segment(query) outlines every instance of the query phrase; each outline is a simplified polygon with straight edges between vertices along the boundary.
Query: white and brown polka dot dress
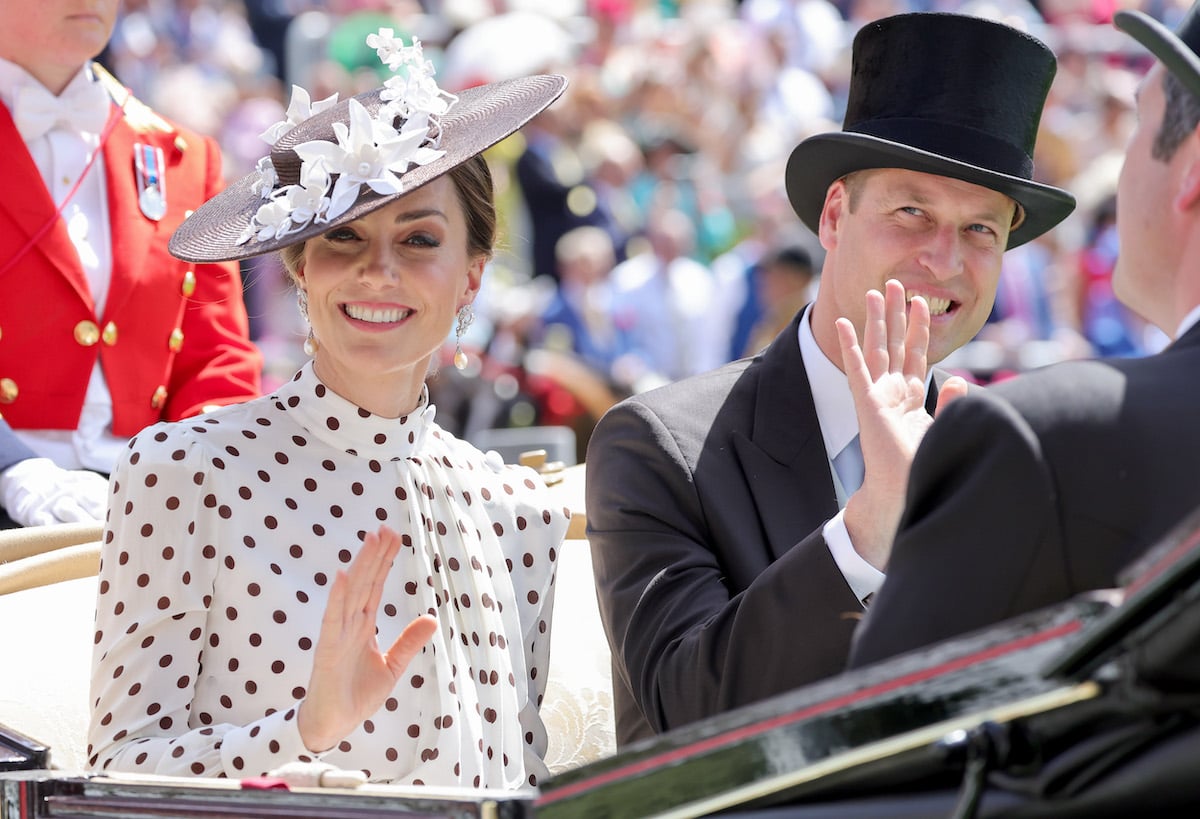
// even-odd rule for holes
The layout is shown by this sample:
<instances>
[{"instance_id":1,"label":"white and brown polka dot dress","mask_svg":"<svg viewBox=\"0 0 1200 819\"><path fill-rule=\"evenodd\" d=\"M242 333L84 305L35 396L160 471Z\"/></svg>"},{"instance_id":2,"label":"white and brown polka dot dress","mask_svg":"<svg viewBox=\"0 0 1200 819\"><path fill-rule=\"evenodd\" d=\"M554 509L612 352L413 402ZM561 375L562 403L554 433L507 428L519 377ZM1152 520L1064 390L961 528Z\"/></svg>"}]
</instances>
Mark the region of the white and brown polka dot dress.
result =
<instances>
[{"instance_id":1,"label":"white and brown polka dot dress","mask_svg":"<svg viewBox=\"0 0 1200 819\"><path fill-rule=\"evenodd\" d=\"M417 614L433 612L441 626L381 709L321 758L342 769L362 769L373 781L515 788L534 784L544 776L545 733L537 712L546 683L555 561L570 516L566 510L551 507L546 487L531 469L507 466L437 428L431 406L398 420L371 415L323 387L309 365L273 395L180 423L155 425L137 435L113 477L113 495L99 578L88 755L93 769L241 778L263 774L291 761L309 759L293 719L310 677L312 655L332 578L353 560L366 533L385 523L401 534L404 544L388 576L378 622L379 643L386 647Z\"/></svg>"}]
</instances>

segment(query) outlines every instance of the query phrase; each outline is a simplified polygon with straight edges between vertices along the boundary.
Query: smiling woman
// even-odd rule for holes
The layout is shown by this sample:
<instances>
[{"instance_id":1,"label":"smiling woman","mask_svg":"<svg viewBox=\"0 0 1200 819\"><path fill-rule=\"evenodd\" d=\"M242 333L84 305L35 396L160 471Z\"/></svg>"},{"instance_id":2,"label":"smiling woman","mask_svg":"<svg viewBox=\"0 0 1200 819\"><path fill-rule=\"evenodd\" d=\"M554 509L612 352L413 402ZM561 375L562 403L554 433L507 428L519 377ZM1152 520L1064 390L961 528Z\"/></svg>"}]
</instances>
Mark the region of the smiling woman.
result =
<instances>
[{"instance_id":1,"label":"smiling woman","mask_svg":"<svg viewBox=\"0 0 1200 819\"><path fill-rule=\"evenodd\" d=\"M316 238L284 248L283 263L297 285L302 307L312 327L308 345L317 372L328 384L363 407L395 415L417 402L430 360L445 339L456 315L468 308L480 286L483 269L495 240L496 218L491 198L491 177L485 160L478 154L411 194ZM358 372L347 384L341 374ZM447 241L465 235L466 241Z\"/></svg>"},{"instance_id":2,"label":"smiling woman","mask_svg":"<svg viewBox=\"0 0 1200 819\"><path fill-rule=\"evenodd\" d=\"M373 412L395 416L416 404L430 360L448 334L455 315L473 299L481 283L485 254L470 255L465 241L465 215L451 180L442 176L402 199L306 243L300 263L291 271L298 284L313 331L315 372L332 388Z\"/></svg>"},{"instance_id":3,"label":"smiling woman","mask_svg":"<svg viewBox=\"0 0 1200 819\"><path fill-rule=\"evenodd\" d=\"M95 769L225 777L255 776L314 759L385 782L501 788L529 787L545 776L546 735L537 711L545 691L556 559L571 514L555 504L536 472L502 463L439 429L423 383L431 357L478 290L496 231L491 180L480 152L519 128L563 92L563 78L541 75L473 89L456 98L439 91L418 43L405 47L384 30L367 40L398 74L382 88L341 103L296 93L286 122L266 133L274 148L254 172L202 207L175 233L171 252L186 260L235 259L281 250L312 328L310 363L276 393L181 424L153 426L136 437L114 474L110 522L104 536L93 666L88 761Z\"/></svg>"}]
</instances>

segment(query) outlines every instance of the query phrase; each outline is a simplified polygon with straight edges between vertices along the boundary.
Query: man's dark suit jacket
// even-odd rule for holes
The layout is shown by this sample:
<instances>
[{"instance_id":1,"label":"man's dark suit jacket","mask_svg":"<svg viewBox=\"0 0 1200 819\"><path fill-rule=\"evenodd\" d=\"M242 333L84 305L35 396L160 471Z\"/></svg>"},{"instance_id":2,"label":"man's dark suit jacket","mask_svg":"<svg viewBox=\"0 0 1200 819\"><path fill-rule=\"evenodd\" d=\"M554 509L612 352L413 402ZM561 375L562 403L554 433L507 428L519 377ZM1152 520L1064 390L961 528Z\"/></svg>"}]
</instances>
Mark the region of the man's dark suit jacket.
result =
<instances>
[{"instance_id":1,"label":"man's dark suit jacket","mask_svg":"<svg viewBox=\"0 0 1200 819\"><path fill-rule=\"evenodd\" d=\"M911 472L907 505L883 584L855 641L852 663L858 666L1068 599L1082 591L1116 586L1118 573L1200 503L1200 325L1159 354L1140 359L1066 363L1036 371L959 400L941 414L920 445Z\"/></svg>"},{"instance_id":2,"label":"man's dark suit jacket","mask_svg":"<svg viewBox=\"0 0 1200 819\"><path fill-rule=\"evenodd\" d=\"M800 314L760 355L624 400L605 415L589 439L585 504L601 615L613 653L617 740L621 745L744 705L842 671L862 607L831 556L821 528L839 509L829 464L798 342Z\"/></svg>"}]
</instances>

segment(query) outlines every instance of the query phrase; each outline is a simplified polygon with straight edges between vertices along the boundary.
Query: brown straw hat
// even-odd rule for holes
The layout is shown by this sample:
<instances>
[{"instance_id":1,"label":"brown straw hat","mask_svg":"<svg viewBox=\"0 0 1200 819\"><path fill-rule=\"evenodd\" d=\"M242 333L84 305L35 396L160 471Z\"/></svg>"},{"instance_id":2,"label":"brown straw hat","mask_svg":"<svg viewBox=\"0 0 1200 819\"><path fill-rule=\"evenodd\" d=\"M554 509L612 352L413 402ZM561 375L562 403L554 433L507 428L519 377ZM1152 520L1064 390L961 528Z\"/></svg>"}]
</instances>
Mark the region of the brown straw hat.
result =
<instances>
[{"instance_id":1,"label":"brown straw hat","mask_svg":"<svg viewBox=\"0 0 1200 819\"><path fill-rule=\"evenodd\" d=\"M355 134L373 133L378 144L404 137L405 118L390 116L395 90L386 85L320 110L285 132L274 144L267 161L197 209L175 232L168 247L177 258L194 262L238 260L276 251L361 217L433 180L512 134L561 95L568 82L560 75L538 75L493 83L464 90L455 98L428 84L414 92L428 101L430 88L451 104L443 113L428 118L428 129L424 125L426 114L420 111L414 119L422 126L412 130L421 147L411 138L409 154L424 152L414 165L363 182L342 197L344 210L322 198L321 218L287 217L301 212L290 204L273 213L288 230L277 232L255 220L265 204L294 202L284 196L301 182L313 180L313 152L321 153L355 138ZM324 191L337 203L340 177L347 175L327 166L314 177L328 181ZM377 155L372 144L366 144L367 156ZM373 124L367 126L363 111ZM304 206L314 200L305 197Z\"/></svg>"}]
</instances>

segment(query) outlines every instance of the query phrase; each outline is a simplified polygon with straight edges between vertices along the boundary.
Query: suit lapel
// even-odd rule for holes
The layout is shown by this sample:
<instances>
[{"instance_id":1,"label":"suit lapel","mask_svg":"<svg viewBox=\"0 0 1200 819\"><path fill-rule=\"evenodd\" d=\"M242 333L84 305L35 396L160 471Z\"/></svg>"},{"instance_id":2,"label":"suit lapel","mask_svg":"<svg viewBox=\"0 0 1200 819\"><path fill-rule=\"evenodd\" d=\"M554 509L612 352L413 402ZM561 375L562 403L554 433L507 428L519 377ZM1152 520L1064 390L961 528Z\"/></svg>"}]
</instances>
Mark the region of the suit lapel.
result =
<instances>
[{"instance_id":1,"label":"suit lapel","mask_svg":"<svg viewBox=\"0 0 1200 819\"><path fill-rule=\"evenodd\" d=\"M809 385L798 344L798 323L803 313L802 309L793 321L763 353L756 390L753 426L749 436L736 430L733 435L734 447L763 527L773 559L778 559L801 539L838 511L836 495Z\"/></svg>"},{"instance_id":2,"label":"suit lapel","mask_svg":"<svg viewBox=\"0 0 1200 819\"><path fill-rule=\"evenodd\" d=\"M954 374L938 369L934 369L932 378L927 393L925 405L926 411L932 416L934 415L941 386Z\"/></svg>"},{"instance_id":3,"label":"suit lapel","mask_svg":"<svg viewBox=\"0 0 1200 819\"><path fill-rule=\"evenodd\" d=\"M68 235L65 223L56 214L56 207L41 175L15 125L8 109L0 104L0 150L5 158L4 165L9 191L20 191L21 195L0 196L0 211L15 224L15 231L0 231L0 269L5 271L2 275L16 275L32 255L41 254L48 264L62 274L85 303L92 305L91 294L76 250ZM19 254L21 258L10 266L10 261Z\"/></svg>"},{"instance_id":4,"label":"suit lapel","mask_svg":"<svg viewBox=\"0 0 1200 819\"><path fill-rule=\"evenodd\" d=\"M137 141L153 142L147 136L134 129L123 117L117 124L104 147L105 170L108 176L108 201L112 246L113 268L105 314L114 314L133 291L145 273L150 254L146 251L154 244L152 240L159 224L142 215L138 203L138 184L134 163L134 146Z\"/></svg>"}]
</instances>

